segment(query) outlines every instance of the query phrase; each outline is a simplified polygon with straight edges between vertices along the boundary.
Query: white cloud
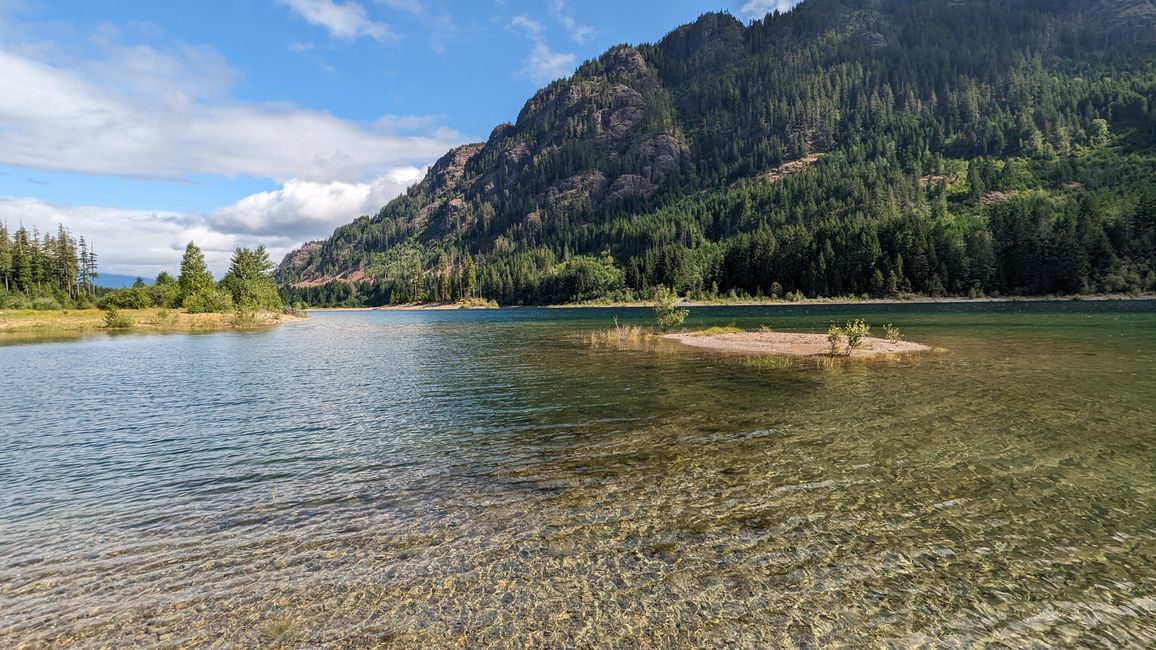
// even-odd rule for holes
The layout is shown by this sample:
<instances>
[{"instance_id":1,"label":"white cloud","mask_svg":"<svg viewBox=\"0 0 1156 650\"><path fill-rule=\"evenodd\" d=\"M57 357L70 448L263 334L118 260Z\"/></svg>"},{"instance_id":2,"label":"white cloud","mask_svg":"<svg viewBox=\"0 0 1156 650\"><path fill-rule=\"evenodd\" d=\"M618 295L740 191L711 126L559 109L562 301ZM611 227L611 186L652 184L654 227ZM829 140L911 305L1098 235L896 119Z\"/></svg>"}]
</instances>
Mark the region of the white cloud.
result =
<instances>
[{"instance_id":1,"label":"white cloud","mask_svg":"<svg viewBox=\"0 0 1156 650\"><path fill-rule=\"evenodd\" d=\"M284 104L239 102L227 96L236 74L214 50L180 45L168 50L106 45L101 59L78 60L50 51L22 52L0 46L0 79L6 80L0 98L0 163L33 169L134 177L181 178L199 174L234 176L247 175L278 180L357 181L382 175L389 168L425 164L462 140L460 134L428 124L426 133L411 134L414 118L386 117L366 126L325 113Z\"/></svg>"},{"instance_id":2,"label":"white cloud","mask_svg":"<svg viewBox=\"0 0 1156 650\"><path fill-rule=\"evenodd\" d=\"M303 18L308 23L325 28L333 38L352 41L364 36L380 42L396 37L390 27L384 23L373 21L364 7L356 2L350 1L343 4L332 0L280 0L288 7Z\"/></svg>"},{"instance_id":3,"label":"white cloud","mask_svg":"<svg viewBox=\"0 0 1156 650\"><path fill-rule=\"evenodd\" d=\"M214 211L206 217L206 222L219 232L267 236L286 236L304 241L328 234L337 226L351 221L360 215L373 215L385 204L421 178L423 170L413 167L398 169L370 183L316 182L293 180L285 183L281 189L250 195L231 205Z\"/></svg>"},{"instance_id":4,"label":"white cloud","mask_svg":"<svg viewBox=\"0 0 1156 650\"><path fill-rule=\"evenodd\" d=\"M587 25L581 24L567 12L566 0L551 0L550 7L555 20L567 30L573 40L578 43L585 44L594 33L594 29Z\"/></svg>"},{"instance_id":5,"label":"white cloud","mask_svg":"<svg viewBox=\"0 0 1156 650\"><path fill-rule=\"evenodd\" d=\"M519 15L512 19L511 24L516 27L523 29L531 40L542 40L544 28L540 23L524 15Z\"/></svg>"},{"instance_id":6,"label":"white cloud","mask_svg":"<svg viewBox=\"0 0 1156 650\"><path fill-rule=\"evenodd\" d=\"M739 12L748 19L762 19L765 15L775 11L782 13L789 11L802 0L747 0Z\"/></svg>"},{"instance_id":7,"label":"white cloud","mask_svg":"<svg viewBox=\"0 0 1156 650\"><path fill-rule=\"evenodd\" d=\"M61 223L76 236L82 235L93 244L98 255L100 269L107 273L154 277L161 271L176 272L186 243L194 240L204 251L208 265L218 278L226 271L233 248L265 244L275 262L304 241L327 237L336 228L364 214L371 215L421 177L424 170L416 168L399 168L369 183L290 181L277 190L257 193L206 214L158 210L135 210L112 207L63 205L32 198L0 197L0 219L15 228L20 224L53 232Z\"/></svg>"},{"instance_id":8,"label":"white cloud","mask_svg":"<svg viewBox=\"0 0 1156 650\"><path fill-rule=\"evenodd\" d=\"M175 271L187 241L197 241L215 273L223 274L235 246L266 245L275 261L305 240L327 237L336 227L377 210L420 177L422 167L462 141L462 135L439 125L441 116L386 115L366 124L289 104L243 102L231 96L238 74L215 49L178 43L165 46L121 45L121 30L104 24L87 40L85 59L52 42L0 39L0 163L32 170L155 179L201 180L198 176L249 176L276 181L277 189L252 195L210 212L129 209L107 206L58 204L32 197L0 197L0 220L54 231L58 223L94 243L104 272L154 277L161 270Z\"/></svg>"},{"instance_id":9,"label":"white cloud","mask_svg":"<svg viewBox=\"0 0 1156 650\"><path fill-rule=\"evenodd\" d=\"M206 251L206 258L219 277L228 264L228 252L236 245L245 245L240 239L214 232L186 215L170 211L131 210L112 207L59 205L32 198L0 197L0 219L7 221L12 229L21 224L31 229L34 225L42 231L55 231L57 224L62 224L76 236L82 235L91 243L98 256L99 271L107 273L153 277L162 270L176 271L182 250L187 241L194 240Z\"/></svg>"},{"instance_id":10,"label":"white cloud","mask_svg":"<svg viewBox=\"0 0 1156 650\"><path fill-rule=\"evenodd\" d=\"M535 83L543 84L568 75L575 69L577 58L575 54L557 52L551 49L545 39L543 25L524 15L518 15L511 21L511 25L524 31L532 46L531 54L526 60L521 73Z\"/></svg>"}]
</instances>

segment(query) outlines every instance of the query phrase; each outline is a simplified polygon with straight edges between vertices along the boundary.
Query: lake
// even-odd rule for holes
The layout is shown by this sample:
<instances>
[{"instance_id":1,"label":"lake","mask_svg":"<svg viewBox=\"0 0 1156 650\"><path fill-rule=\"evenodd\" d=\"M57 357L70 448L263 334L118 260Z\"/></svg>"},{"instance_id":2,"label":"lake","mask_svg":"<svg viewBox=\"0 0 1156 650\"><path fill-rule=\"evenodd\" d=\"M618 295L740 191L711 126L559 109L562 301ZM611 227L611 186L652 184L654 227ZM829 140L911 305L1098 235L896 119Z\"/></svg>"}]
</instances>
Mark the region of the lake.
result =
<instances>
[{"instance_id":1,"label":"lake","mask_svg":"<svg viewBox=\"0 0 1156 650\"><path fill-rule=\"evenodd\" d=\"M746 357L659 343L596 345L585 335L620 321L648 323L645 309L516 309L481 312L318 312L306 322L250 333L98 336L63 342L9 341L0 353L0 646L608 647L1031 646L1152 647L1156 642L1156 302L1138 301L693 309L690 324L825 332L830 321L863 316L879 331L888 322L941 351L900 360L765 367Z\"/></svg>"}]
</instances>

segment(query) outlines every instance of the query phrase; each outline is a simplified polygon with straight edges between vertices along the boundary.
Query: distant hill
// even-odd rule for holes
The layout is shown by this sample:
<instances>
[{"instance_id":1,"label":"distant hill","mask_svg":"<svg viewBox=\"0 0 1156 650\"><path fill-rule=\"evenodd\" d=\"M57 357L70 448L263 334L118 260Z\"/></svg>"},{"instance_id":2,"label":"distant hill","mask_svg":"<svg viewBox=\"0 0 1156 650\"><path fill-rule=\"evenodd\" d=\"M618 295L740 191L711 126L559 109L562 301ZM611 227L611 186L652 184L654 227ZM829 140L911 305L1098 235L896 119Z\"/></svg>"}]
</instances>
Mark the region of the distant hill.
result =
<instances>
[{"instance_id":1,"label":"distant hill","mask_svg":"<svg viewBox=\"0 0 1156 650\"><path fill-rule=\"evenodd\" d=\"M727 14L707 14L651 45L618 46L533 95L514 123L497 126L487 141L450 150L405 196L288 255L276 272L288 298L316 304L374 304L478 294L507 303L543 303L645 295L659 283L696 296L725 294L886 295L1156 290L1156 7L1150 0L807 0L792 11L744 25Z\"/></svg>"},{"instance_id":2,"label":"distant hill","mask_svg":"<svg viewBox=\"0 0 1156 650\"><path fill-rule=\"evenodd\" d=\"M138 276L119 275L113 274L100 273L95 281L96 286L109 289L126 288L131 287L135 282ZM145 279L146 283L151 284L151 280Z\"/></svg>"}]
</instances>

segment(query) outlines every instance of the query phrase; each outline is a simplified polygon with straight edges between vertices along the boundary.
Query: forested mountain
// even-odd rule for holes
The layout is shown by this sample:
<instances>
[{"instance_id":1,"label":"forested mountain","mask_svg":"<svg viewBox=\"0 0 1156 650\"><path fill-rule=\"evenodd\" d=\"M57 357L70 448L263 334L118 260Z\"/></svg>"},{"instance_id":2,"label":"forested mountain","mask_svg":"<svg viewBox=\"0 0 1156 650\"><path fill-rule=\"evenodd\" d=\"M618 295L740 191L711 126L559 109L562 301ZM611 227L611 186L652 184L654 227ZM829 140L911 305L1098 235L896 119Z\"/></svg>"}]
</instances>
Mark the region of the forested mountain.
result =
<instances>
[{"instance_id":1,"label":"forested mountain","mask_svg":"<svg viewBox=\"0 0 1156 650\"><path fill-rule=\"evenodd\" d=\"M1156 4L1142 0L806 0L792 11L744 25L727 14L707 14L649 46L618 46L534 95L513 124L498 125L487 142L459 147L440 159L421 182L380 210L288 255L276 272L286 298L317 304L376 304L480 295L506 303L534 303L644 296L661 283L687 295L759 295L1029 294L1156 290Z\"/></svg>"}]
</instances>

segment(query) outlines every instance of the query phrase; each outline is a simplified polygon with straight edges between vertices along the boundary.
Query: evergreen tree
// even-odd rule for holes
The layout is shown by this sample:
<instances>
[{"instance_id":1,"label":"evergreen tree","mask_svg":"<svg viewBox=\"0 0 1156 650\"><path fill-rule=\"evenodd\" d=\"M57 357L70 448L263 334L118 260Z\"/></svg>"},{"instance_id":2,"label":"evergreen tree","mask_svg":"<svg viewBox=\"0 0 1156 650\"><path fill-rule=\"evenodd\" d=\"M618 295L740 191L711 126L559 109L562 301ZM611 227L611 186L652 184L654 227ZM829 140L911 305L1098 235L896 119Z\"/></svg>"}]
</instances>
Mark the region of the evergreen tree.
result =
<instances>
[{"instance_id":1,"label":"evergreen tree","mask_svg":"<svg viewBox=\"0 0 1156 650\"><path fill-rule=\"evenodd\" d=\"M464 258L463 265L463 285L464 297L469 298L474 298L477 287L477 271L472 256L467 253Z\"/></svg>"},{"instance_id":2,"label":"evergreen tree","mask_svg":"<svg viewBox=\"0 0 1156 650\"><path fill-rule=\"evenodd\" d=\"M12 245L6 224L0 223L0 277L5 291L10 291L13 271L13 260Z\"/></svg>"},{"instance_id":3,"label":"evergreen tree","mask_svg":"<svg viewBox=\"0 0 1156 650\"><path fill-rule=\"evenodd\" d=\"M281 308L282 304L280 295L269 273L273 269L273 265L264 246L260 245L255 249L237 247L231 259L230 268L222 280L221 286L230 293L233 303L241 308L275 310Z\"/></svg>"},{"instance_id":4,"label":"evergreen tree","mask_svg":"<svg viewBox=\"0 0 1156 650\"><path fill-rule=\"evenodd\" d=\"M179 301L180 288L178 282L167 272L162 271L155 279L149 289L149 293L153 307L175 308L180 306Z\"/></svg>"},{"instance_id":5,"label":"evergreen tree","mask_svg":"<svg viewBox=\"0 0 1156 650\"><path fill-rule=\"evenodd\" d=\"M203 253L191 240L187 245L182 260L178 279L179 291L179 299L182 304L198 293L214 287L214 281L210 272L208 271Z\"/></svg>"}]
</instances>

